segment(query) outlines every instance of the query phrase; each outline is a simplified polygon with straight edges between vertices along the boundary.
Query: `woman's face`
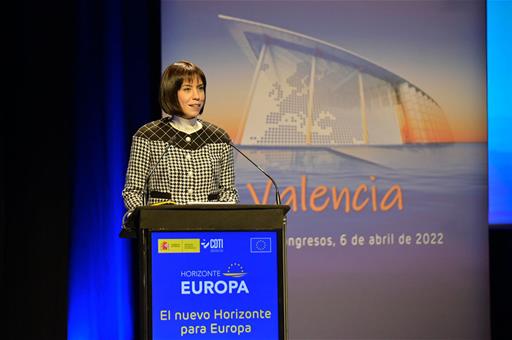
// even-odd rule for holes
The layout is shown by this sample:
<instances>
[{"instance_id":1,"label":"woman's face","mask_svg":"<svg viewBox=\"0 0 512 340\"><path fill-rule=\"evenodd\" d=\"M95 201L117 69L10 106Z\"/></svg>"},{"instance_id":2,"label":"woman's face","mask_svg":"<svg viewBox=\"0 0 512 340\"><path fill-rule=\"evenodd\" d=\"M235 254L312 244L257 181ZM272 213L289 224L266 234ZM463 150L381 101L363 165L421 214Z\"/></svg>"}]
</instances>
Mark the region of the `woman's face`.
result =
<instances>
[{"instance_id":1,"label":"woman's face","mask_svg":"<svg viewBox=\"0 0 512 340\"><path fill-rule=\"evenodd\" d=\"M185 79L181 87L178 91L178 100L183 113L183 118L190 119L197 117L201 111L204 104L205 98L205 92L204 85L201 79L197 76L192 79Z\"/></svg>"}]
</instances>

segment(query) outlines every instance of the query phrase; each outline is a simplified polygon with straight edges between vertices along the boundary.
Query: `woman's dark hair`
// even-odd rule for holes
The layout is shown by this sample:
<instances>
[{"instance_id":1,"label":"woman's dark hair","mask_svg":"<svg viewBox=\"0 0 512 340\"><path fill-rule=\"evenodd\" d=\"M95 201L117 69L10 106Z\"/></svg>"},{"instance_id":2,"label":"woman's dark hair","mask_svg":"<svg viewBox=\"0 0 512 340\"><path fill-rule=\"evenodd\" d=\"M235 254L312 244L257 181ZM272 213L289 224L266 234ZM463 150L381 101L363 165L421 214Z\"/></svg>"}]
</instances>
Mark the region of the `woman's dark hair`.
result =
<instances>
[{"instance_id":1,"label":"woman's dark hair","mask_svg":"<svg viewBox=\"0 0 512 340\"><path fill-rule=\"evenodd\" d=\"M192 80L198 77L202 80L205 92L206 94L206 78L204 72L196 65L188 61L182 60L169 65L164 71L161 78L159 99L162 110L169 115L177 115L179 116L183 115L181 106L180 106L177 93L185 80ZM200 112L201 115L204 108L204 104Z\"/></svg>"}]
</instances>

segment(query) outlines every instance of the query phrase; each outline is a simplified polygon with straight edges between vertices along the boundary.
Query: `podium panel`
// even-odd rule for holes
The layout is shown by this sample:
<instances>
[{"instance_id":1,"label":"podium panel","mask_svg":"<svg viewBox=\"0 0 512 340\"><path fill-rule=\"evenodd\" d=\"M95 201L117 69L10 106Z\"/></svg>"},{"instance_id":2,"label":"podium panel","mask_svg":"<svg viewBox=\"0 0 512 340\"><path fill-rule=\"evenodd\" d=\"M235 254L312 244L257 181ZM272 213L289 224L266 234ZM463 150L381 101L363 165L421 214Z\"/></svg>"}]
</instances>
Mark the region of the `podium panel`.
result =
<instances>
[{"instance_id":1,"label":"podium panel","mask_svg":"<svg viewBox=\"0 0 512 340\"><path fill-rule=\"evenodd\" d=\"M290 207L278 205L220 205L205 204L197 205L153 207L139 207L131 218L131 225L136 227L136 232L139 239L140 289L140 314L142 339L287 339L286 316L286 300L285 215Z\"/></svg>"},{"instance_id":2,"label":"podium panel","mask_svg":"<svg viewBox=\"0 0 512 340\"><path fill-rule=\"evenodd\" d=\"M278 244L280 235L275 231L196 231L192 232L153 232L151 239L151 283L152 335L154 339L200 338L245 339L279 339L279 315L279 292L282 284L279 280Z\"/></svg>"}]
</instances>

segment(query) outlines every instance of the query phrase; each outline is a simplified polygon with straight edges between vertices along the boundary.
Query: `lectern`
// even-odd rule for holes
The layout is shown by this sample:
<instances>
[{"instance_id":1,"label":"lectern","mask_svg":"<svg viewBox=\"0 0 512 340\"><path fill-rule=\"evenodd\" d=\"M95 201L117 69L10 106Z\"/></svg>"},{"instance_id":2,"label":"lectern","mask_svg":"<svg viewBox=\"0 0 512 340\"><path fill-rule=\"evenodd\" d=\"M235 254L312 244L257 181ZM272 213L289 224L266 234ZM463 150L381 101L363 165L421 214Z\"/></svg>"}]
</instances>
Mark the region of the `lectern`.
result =
<instances>
[{"instance_id":1,"label":"lectern","mask_svg":"<svg viewBox=\"0 0 512 340\"><path fill-rule=\"evenodd\" d=\"M121 236L131 235L138 238L138 252L140 271L140 304L141 339L287 339L286 292L286 241L285 236L287 205L196 204L186 205L150 206L137 208L129 217Z\"/></svg>"}]
</instances>

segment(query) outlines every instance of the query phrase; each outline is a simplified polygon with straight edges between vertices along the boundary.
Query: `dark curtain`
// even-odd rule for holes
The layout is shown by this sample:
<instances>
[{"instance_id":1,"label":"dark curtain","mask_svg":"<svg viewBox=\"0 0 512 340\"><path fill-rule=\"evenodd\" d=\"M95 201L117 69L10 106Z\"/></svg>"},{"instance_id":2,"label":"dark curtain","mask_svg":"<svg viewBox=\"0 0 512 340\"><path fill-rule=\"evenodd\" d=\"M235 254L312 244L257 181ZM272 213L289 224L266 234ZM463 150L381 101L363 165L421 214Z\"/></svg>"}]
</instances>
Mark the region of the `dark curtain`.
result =
<instances>
[{"instance_id":1,"label":"dark curtain","mask_svg":"<svg viewBox=\"0 0 512 340\"><path fill-rule=\"evenodd\" d=\"M490 277L491 305L491 327L492 339L512 339L512 225L496 225L491 227L489 237L490 259L490 267L489 265Z\"/></svg>"},{"instance_id":2,"label":"dark curtain","mask_svg":"<svg viewBox=\"0 0 512 340\"><path fill-rule=\"evenodd\" d=\"M4 85L10 88L6 99L13 105L2 110L2 128L1 237L1 280L6 303L7 327L0 332L2 339L66 339L68 335L68 299L71 247L81 247L72 241L76 207L101 201L106 194L103 188L92 188L88 195L79 195L77 183L78 166L99 169L108 168L108 141L115 137L122 140L117 157L126 160L131 136L141 124L159 116L157 97L160 72L160 27L159 0L126 0L89 1L83 0L46 2L29 0L15 4L13 23L6 32L11 43L4 46L10 61L3 65L8 78ZM118 129L106 117L113 101L120 108ZM123 307L135 312L133 305ZM101 216L91 216L91 220L101 219ZM8 11L3 14L9 17L12 12ZM119 229L120 223L111 227Z\"/></svg>"},{"instance_id":3,"label":"dark curtain","mask_svg":"<svg viewBox=\"0 0 512 340\"><path fill-rule=\"evenodd\" d=\"M14 90L14 94L6 98L12 105L12 110L2 109L3 168L2 185L2 282L6 286L2 291L6 304L2 304L7 318L8 339L64 339L66 335L67 305L67 261L70 218L73 153L73 97L74 93L73 72L74 45L73 22L74 3L62 1L52 2L27 1L16 4L15 17L9 30L4 32L12 38L14 49L9 49L9 55L14 51L13 63L4 64L4 71L12 75L12 80L3 86ZM3 329L0 337L5 338Z\"/></svg>"}]
</instances>

